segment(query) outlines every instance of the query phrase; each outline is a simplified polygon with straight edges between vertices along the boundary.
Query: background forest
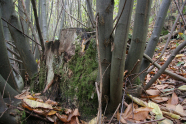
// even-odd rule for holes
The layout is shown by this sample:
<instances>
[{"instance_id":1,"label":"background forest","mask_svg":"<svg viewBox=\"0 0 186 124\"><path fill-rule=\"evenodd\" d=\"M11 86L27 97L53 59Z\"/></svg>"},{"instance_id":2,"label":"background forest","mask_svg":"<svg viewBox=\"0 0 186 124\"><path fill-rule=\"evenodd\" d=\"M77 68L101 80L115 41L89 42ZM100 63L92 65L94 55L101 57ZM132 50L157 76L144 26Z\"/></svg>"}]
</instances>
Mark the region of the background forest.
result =
<instances>
[{"instance_id":1,"label":"background forest","mask_svg":"<svg viewBox=\"0 0 186 124\"><path fill-rule=\"evenodd\" d=\"M186 43L185 24L185 0L0 0L0 88L0 123L38 123L42 122L51 123L88 123L125 123L183 123L186 119L185 102L186 80L185 47Z\"/></svg>"}]
</instances>

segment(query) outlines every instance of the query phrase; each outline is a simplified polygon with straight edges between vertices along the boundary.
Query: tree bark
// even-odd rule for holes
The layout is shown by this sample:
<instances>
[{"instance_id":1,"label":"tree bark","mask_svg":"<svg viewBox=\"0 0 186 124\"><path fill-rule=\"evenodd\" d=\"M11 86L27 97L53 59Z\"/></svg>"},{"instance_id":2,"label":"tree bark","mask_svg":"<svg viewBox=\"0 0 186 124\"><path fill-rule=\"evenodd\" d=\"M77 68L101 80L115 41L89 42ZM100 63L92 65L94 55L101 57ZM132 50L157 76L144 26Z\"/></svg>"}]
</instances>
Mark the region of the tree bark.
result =
<instances>
[{"instance_id":1,"label":"tree bark","mask_svg":"<svg viewBox=\"0 0 186 124\"><path fill-rule=\"evenodd\" d=\"M121 101L122 95L123 79L123 75L125 63L125 57L127 41L128 37L129 27L133 6L133 0L128 1L124 0L121 0L119 6L119 10L118 15L122 15L121 16L116 28L114 42L112 46L113 46L112 59L111 66L110 85L110 105L109 110L110 108L112 112L115 111L115 110ZM124 6L124 11L123 9Z\"/></svg>"},{"instance_id":2,"label":"tree bark","mask_svg":"<svg viewBox=\"0 0 186 124\"><path fill-rule=\"evenodd\" d=\"M7 81L11 86L12 87L17 90L18 90L18 88L17 84L15 80L15 78L13 74L12 68L9 61L8 56L7 49L5 43L3 28L2 21L0 20L0 45L1 43L0 48L1 52L0 53L0 73L4 79L8 80ZM0 17L1 19L1 11L0 13ZM1 85L1 81L0 83Z\"/></svg>"},{"instance_id":3,"label":"tree bark","mask_svg":"<svg viewBox=\"0 0 186 124\"><path fill-rule=\"evenodd\" d=\"M9 25L8 26L8 27L10 31L12 37L16 46L21 57L24 64L24 66L30 77L32 77L36 72L37 74L37 63L36 63L32 54L30 50L29 49L29 45L26 41L26 39L23 34L16 29ZM6 11L10 11L12 13L3 13L6 14L5 19L9 21L12 25L20 30L21 29L20 24L18 20L18 17L16 16L14 7L13 2L12 0L4 0L3 4L1 5L5 7Z\"/></svg>"},{"instance_id":4,"label":"tree bark","mask_svg":"<svg viewBox=\"0 0 186 124\"><path fill-rule=\"evenodd\" d=\"M111 55L111 43L113 39L110 35L112 31L113 27L113 14L114 0L97 0L96 3L96 11L99 18L98 21L98 38L99 42L100 58L102 70L102 73L103 77L100 77L99 74L101 72L98 72L98 77L97 82L101 81L100 80L100 78L102 78L103 88L102 92L102 96L109 96L110 92L109 90L110 88L110 73ZM102 97L103 103L102 105L105 106L107 102L107 100Z\"/></svg>"},{"instance_id":5,"label":"tree bark","mask_svg":"<svg viewBox=\"0 0 186 124\"><path fill-rule=\"evenodd\" d=\"M46 41L47 41L48 37L47 39L48 33L47 23L47 19L46 6L46 0L41 0L42 4L42 11L41 9L42 13L42 26L43 40Z\"/></svg>"},{"instance_id":6,"label":"tree bark","mask_svg":"<svg viewBox=\"0 0 186 124\"><path fill-rule=\"evenodd\" d=\"M92 9L92 7L90 1L91 0L86 0L86 2L88 13L89 19L91 23L93 28L95 27L95 23L94 16Z\"/></svg>"},{"instance_id":7,"label":"tree bark","mask_svg":"<svg viewBox=\"0 0 186 124\"><path fill-rule=\"evenodd\" d=\"M151 36L150 41L149 41L145 51L145 55L146 54L150 57L152 58L153 55L156 47L159 40L159 37L164 24L164 21L167 14L167 12L169 8L171 1L172 0L163 0L162 4L161 4L159 12L157 16L156 22ZM143 58L140 71L142 71L148 67L150 63L148 60L144 59ZM140 80L143 82L146 75L146 73L143 73L142 75L141 73Z\"/></svg>"},{"instance_id":8,"label":"tree bark","mask_svg":"<svg viewBox=\"0 0 186 124\"><path fill-rule=\"evenodd\" d=\"M132 80L136 73L139 73L140 65L141 65L141 61L143 58L143 54L145 49L146 43L146 38L148 29L149 19L150 15L151 7L152 0L139 0L137 3L135 18L133 33L131 41L131 46L130 46L126 61L126 63L125 67L129 74L131 74L133 75L129 77L129 80L133 83L140 83L139 80ZM140 61L137 65L135 64L139 61Z\"/></svg>"}]
</instances>

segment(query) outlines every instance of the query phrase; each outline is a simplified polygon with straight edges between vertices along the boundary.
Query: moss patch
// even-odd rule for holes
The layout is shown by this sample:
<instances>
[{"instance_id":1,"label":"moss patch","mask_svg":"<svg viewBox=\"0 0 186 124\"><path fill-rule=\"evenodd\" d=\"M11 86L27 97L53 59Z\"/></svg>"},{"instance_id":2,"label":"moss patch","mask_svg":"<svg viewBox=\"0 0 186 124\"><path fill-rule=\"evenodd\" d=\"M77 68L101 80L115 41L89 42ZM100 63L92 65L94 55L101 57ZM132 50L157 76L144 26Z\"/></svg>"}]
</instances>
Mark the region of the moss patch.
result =
<instances>
[{"instance_id":1,"label":"moss patch","mask_svg":"<svg viewBox=\"0 0 186 124\"><path fill-rule=\"evenodd\" d=\"M92 39L87 50L86 49L85 53L81 53L81 48L79 44L77 45L76 46L76 50L75 54L72 58L68 64L69 71L70 69L72 73L72 75L68 82L68 96L72 97L72 98L76 97L78 102L79 108L81 113L90 115L95 114L96 114L97 110L97 95L96 95L94 82L95 82L97 75L97 70L98 66L96 57L97 49L96 51L95 41L96 40Z\"/></svg>"}]
</instances>

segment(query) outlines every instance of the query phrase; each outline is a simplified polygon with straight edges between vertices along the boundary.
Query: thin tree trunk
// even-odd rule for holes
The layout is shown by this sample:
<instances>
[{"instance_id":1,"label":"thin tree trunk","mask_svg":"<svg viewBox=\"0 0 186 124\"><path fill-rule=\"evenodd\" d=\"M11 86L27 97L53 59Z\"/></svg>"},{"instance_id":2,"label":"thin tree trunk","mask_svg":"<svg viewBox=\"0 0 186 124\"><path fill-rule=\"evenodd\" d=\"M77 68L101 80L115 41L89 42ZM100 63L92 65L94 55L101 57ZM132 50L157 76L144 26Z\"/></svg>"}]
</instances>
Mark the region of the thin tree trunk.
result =
<instances>
[{"instance_id":1,"label":"thin tree trunk","mask_svg":"<svg viewBox=\"0 0 186 124\"><path fill-rule=\"evenodd\" d=\"M162 4L161 4L159 12L157 16L156 22L151 36L150 41L149 41L145 51L145 55L146 54L150 57L152 58L153 55L156 47L159 40L159 37L164 24L164 21L167 14L167 12L169 8L171 1L172 0L163 0ZM142 71L148 67L150 63L148 60L144 59L143 58L140 71ZM143 83L145 77L147 73L143 73L142 75L141 73L140 79Z\"/></svg>"},{"instance_id":2,"label":"thin tree trunk","mask_svg":"<svg viewBox=\"0 0 186 124\"><path fill-rule=\"evenodd\" d=\"M93 29L95 26L95 22L93 13L91 3L90 4L91 1L90 0L86 0L87 10L88 10L89 20L91 22Z\"/></svg>"},{"instance_id":3,"label":"thin tree trunk","mask_svg":"<svg viewBox=\"0 0 186 124\"><path fill-rule=\"evenodd\" d=\"M47 25L47 19L46 6L46 0L41 0L42 4L41 7L42 5L42 11L41 9L42 17L42 25L43 39L45 41L47 41L48 30Z\"/></svg>"},{"instance_id":4,"label":"thin tree trunk","mask_svg":"<svg viewBox=\"0 0 186 124\"><path fill-rule=\"evenodd\" d=\"M26 43L26 39L22 33L17 30L18 28L20 31L21 28L19 27L21 27L15 12L14 5L12 0L5 0L2 5L3 6L5 7L5 11L9 11L12 13L3 13L6 14L5 19L10 21L9 22L13 25L13 26L17 28L16 29L9 25L8 26L9 29L12 37L16 46L21 57L24 64L24 66L30 77L32 77L36 72L37 74L37 63L36 63L32 54L30 50L29 49L29 45L27 41Z\"/></svg>"},{"instance_id":5,"label":"thin tree trunk","mask_svg":"<svg viewBox=\"0 0 186 124\"><path fill-rule=\"evenodd\" d=\"M122 95L123 79L123 75L125 63L125 56L127 41L130 24L131 15L133 7L133 0L128 1L124 0L121 0L119 6L119 10L118 15L122 15L121 16L117 25L116 31L115 32L115 36L113 46L112 44L114 51L113 49L112 56L111 68L110 83L110 105L109 110L110 108L112 112L115 111L115 110L121 101Z\"/></svg>"},{"instance_id":6,"label":"thin tree trunk","mask_svg":"<svg viewBox=\"0 0 186 124\"><path fill-rule=\"evenodd\" d=\"M102 96L109 96L110 82L110 73L111 55L111 43L113 39L110 35L112 31L113 27L113 12L114 0L109 1L101 0L97 0L96 3L96 7L99 18L98 19L98 35L99 45L100 55L100 59L102 66L102 73L103 77L101 77L100 76L98 71L98 83L100 80L100 78L102 78L103 85ZM103 103L102 105L105 106L107 102L107 100L102 97ZM108 11L104 11L108 8L109 8Z\"/></svg>"},{"instance_id":7,"label":"thin tree trunk","mask_svg":"<svg viewBox=\"0 0 186 124\"><path fill-rule=\"evenodd\" d=\"M4 36L3 29L2 21L0 20L0 51L1 49L0 56L0 73L2 76L2 78L6 79L8 83L9 83L11 87L17 90L18 90L18 88L17 84L15 80L15 78L13 74L12 68L9 61L8 57L7 48L6 48ZM1 19L1 12L0 13L0 17ZM1 11L1 7L0 6L0 11ZM1 93L2 91L2 90L0 91Z\"/></svg>"},{"instance_id":8,"label":"thin tree trunk","mask_svg":"<svg viewBox=\"0 0 186 124\"><path fill-rule=\"evenodd\" d=\"M137 3L135 18L133 33L131 41L131 46L130 46L126 61L126 63L125 67L129 74L131 74L133 75L129 77L129 80L133 83L139 84L140 83L137 77L135 80L132 80L136 73L139 73L141 60L143 59L143 55L145 48L146 44L146 40L148 28L149 20L150 15L151 7L152 0L138 0Z\"/></svg>"}]
</instances>

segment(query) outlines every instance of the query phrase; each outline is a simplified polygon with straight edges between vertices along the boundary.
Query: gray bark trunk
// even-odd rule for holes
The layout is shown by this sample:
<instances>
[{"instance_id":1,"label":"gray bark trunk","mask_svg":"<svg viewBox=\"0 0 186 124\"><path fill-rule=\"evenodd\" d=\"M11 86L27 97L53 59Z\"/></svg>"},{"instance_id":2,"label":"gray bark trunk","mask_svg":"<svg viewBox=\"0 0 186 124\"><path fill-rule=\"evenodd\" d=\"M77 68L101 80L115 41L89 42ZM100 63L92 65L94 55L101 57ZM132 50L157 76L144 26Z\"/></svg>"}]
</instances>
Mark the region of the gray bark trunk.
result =
<instances>
[{"instance_id":1,"label":"gray bark trunk","mask_svg":"<svg viewBox=\"0 0 186 124\"><path fill-rule=\"evenodd\" d=\"M65 10L66 8L66 6L67 0L65 0L63 1L64 5L63 3L64 9L62 11L62 18L60 24L59 38L60 40L61 35L60 35L62 30L64 26L65 12L64 8Z\"/></svg>"},{"instance_id":2,"label":"gray bark trunk","mask_svg":"<svg viewBox=\"0 0 186 124\"><path fill-rule=\"evenodd\" d=\"M156 47L159 40L159 37L164 24L164 21L167 14L167 12L169 8L171 1L172 0L163 0L162 4L161 4L159 12L157 16L156 22L151 36L150 41L149 41L145 51L145 55L146 54L150 57L152 58L153 55ZM148 67L150 63L147 59L143 59L141 66L140 72L141 71L142 71ZM146 75L146 73L144 73L140 76L140 80L143 81L144 81L144 79Z\"/></svg>"},{"instance_id":3,"label":"gray bark trunk","mask_svg":"<svg viewBox=\"0 0 186 124\"><path fill-rule=\"evenodd\" d=\"M99 42L100 58L101 63L102 73L103 77L100 77L99 72L98 73L98 82L101 80L99 79L102 78L103 88L102 92L102 96L109 96L110 82L110 73L111 55L111 43L113 39L110 36L111 33L113 28L113 13L114 1L112 0L111 1L105 0L97 0L96 3L96 11L99 17L98 22L98 34L99 34L98 38ZM105 98L104 100L104 97L102 97L103 102L103 106L105 106L106 102L107 102Z\"/></svg>"},{"instance_id":4,"label":"gray bark trunk","mask_svg":"<svg viewBox=\"0 0 186 124\"><path fill-rule=\"evenodd\" d=\"M30 50L29 49L29 45L26 41L26 39L23 34L14 28L9 25L8 26L8 27L10 31L12 37L14 41L20 55L24 64L24 66L30 77L32 77L36 72L37 74L37 63L36 63L34 58ZM10 14L5 13L3 14L6 14L6 18L4 19L9 20L9 21L13 26L19 29L21 29L20 26L20 24L18 20L18 17L16 16L14 7L13 2L12 0L4 0L3 5L5 7L6 11L10 11L11 13L12 14L8 13Z\"/></svg>"},{"instance_id":5,"label":"gray bark trunk","mask_svg":"<svg viewBox=\"0 0 186 124\"><path fill-rule=\"evenodd\" d=\"M18 87L13 74L12 68L9 62L7 50L5 43L4 34L3 32L2 21L0 20L0 45L1 43L0 48L1 52L0 53L0 73L5 80L7 80L7 81L10 85L12 87L17 90L18 90ZM0 13L0 17L1 19L1 12ZM1 85L3 83L1 82L0 82ZM1 10L1 7L0 9Z\"/></svg>"},{"instance_id":6,"label":"gray bark trunk","mask_svg":"<svg viewBox=\"0 0 186 124\"><path fill-rule=\"evenodd\" d=\"M122 95L123 79L123 75L125 63L125 58L126 48L130 23L132 10L133 8L133 0L128 1L124 0L121 0L119 6L119 11L118 15L120 15L121 15L120 19L118 23L116 28L114 41L113 46L114 49L112 53L111 71L110 80L110 107L111 111L115 111L115 110L120 102L121 102ZM124 6L124 9L123 14L122 12L123 8ZM125 1L126 2L125 6L124 5Z\"/></svg>"},{"instance_id":7,"label":"gray bark trunk","mask_svg":"<svg viewBox=\"0 0 186 124\"><path fill-rule=\"evenodd\" d=\"M47 19L46 6L46 0L41 0L42 6L41 4L42 8L41 12L42 14L42 25L43 39L45 41L47 41L48 37L47 39L48 32L47 23Z\"/></svg>"},{"instance_id":8,"label":"gray bark trunk","mask_svg":"<svg viewBox=\"0 0 186 124\"><path fill-rule=\"evenodd\" d=\"M94 16L92 9L91 2L90 4L91 1L90 0L86 0L86 2L88 13L90 23L91 22L93 29L95 27L95 23Z\"/></svg>"},{"instance_id":9,"label":"gray bark trunk","mask_svg":"<svg viewBox=\"0 0 186 124\"><path fill-rule=\"evenodd\" d=\"M133 33L131 41L131 45L129 49L129 52L127 56L126 63L125 67L129 74L131 74L133 75L129 77L129 79L133 84L133 82L138 83L139 80L132 80L136 73L139 73L140 65L142 59L146 44L146 38L148 29L149 19L151 7L152 0L140 0L137 2L137 6L136 10L134 26ZM140 61L137 65L136 63L140 60Z\"/></svg>"}]
</instances>

